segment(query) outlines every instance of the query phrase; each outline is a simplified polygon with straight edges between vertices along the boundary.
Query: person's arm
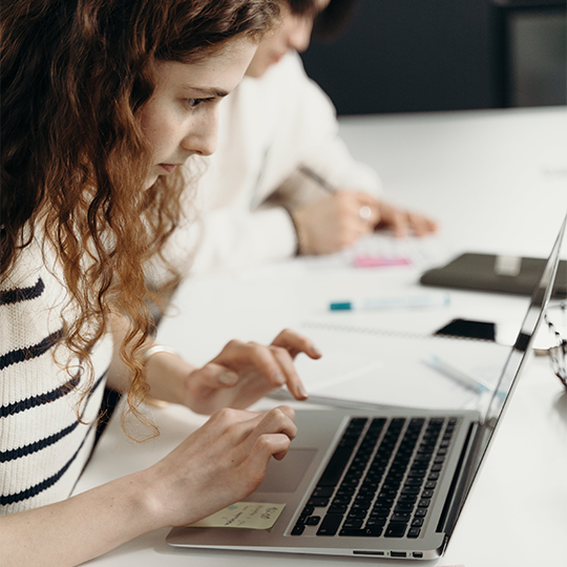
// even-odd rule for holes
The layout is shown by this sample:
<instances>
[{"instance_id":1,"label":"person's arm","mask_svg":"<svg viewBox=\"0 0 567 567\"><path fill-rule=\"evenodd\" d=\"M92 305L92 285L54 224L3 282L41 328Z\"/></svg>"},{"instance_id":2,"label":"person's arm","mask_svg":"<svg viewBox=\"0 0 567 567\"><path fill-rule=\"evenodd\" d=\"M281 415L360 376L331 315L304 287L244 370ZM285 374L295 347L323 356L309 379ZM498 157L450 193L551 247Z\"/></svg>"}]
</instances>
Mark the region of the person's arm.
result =
<instances>
[{"instance_id":1,"label":"person's arm","mask_svg":"<svg viewBox=\"0 0 567 567\"><path fill-rule=\"evenodd\" d=\"M229 207L216 210L207 212L193 230L191 241L197 243L194 258L189 268L191 274L195 275L211 272L219 269L228 270L258 265L271 261L292 257L297 245L293 224L285 210L278 208L263 209L252 211Z\"/></svg>"},{"instance_id":2,"label":"person's arm","mask_svg":"<svg viewBox=\"0 0 567 567\"><path fill-rule=\"evenodd\" d=\"M296 86L301 93L295 107L299 121L296 130L299 160L292 182L286 182L278 192L278 199L285 202L287 191L293 204L290 209L294 217L302 252L314 254L332 253L355 243L361 236L373 232L376 227L390 229L397 237L412 234L423 236L437 229L437 223L425 215L395 206L382 195L382 185L377 173L367 165L354 159L340 135L336 113L331 101L318 85L308 78L297 59L294 73L297 77ZM326 188L320 187L321 183L313 180L321 178ZM305 172L315 172L311 178ZM290 61L291 68L294 62Z\"/></svg>"},{"instance_id":3,"label":"person's arm","mask_svg":"<svg viewBox=\"0 0 567 567\"><path fill-rule=\"evenodd\" d=\"M146 379L150 387L149 396L159 400L185 405L197 413L209 415L224 407L245 409L278 387L286 386L297 400L306 400L307 393L293 365L294 358L301 352L316 360L322 355L308 338L290 329L285 329L268 345L234 340L228 343L217 356L201 368L189 364L177 353L157 352L145 360ZM116 347L108 378L107 385L116 391L125 392L129 386L128 373ZM124 318L116 314L111 321L116 344L120 344L127 332L128 324ZM154 343L150 339L145 348L149 349Z\"/></svg>"},{"instance_id":4,"label":"person's arm","mask_svg":"<svg viewBox=\"0 0 567 567\"><path fill-rule=\"evenodd\" d=\"M190 436L166 457L148 469L118 479L63 501L0 518L0 546L3 566L70 566L80 564L146 532L163 527L191 523L245 497L260 484L267 464L272 456L282 458L296 432L291 408L282 407L273 411L262 413L225 409L214 414L204 426ZM109 371L109 385L124 390L128 386L127 371L116 350ZM123 318L117 316L112 319L114 345L119 345L127 328Z\"/></svg>"},{"instance_id":5,"label":"person's arm","mask_svg":"<svg viewBox=\"0 0 567 567\"><path fill-rule=\"evenodd\" d=\"M162 527L190 524L245 497L260 485L270 458L283 459L296 432L292 409L283 406L266 413L256 413L233 410L223 410L213 415L206 424L189 437L166 457L148 469L124 477L57 503L0 518L0 544L3 567L61 567L77 565L102 554L140 535Z\"/></svg>"}]
</instances>

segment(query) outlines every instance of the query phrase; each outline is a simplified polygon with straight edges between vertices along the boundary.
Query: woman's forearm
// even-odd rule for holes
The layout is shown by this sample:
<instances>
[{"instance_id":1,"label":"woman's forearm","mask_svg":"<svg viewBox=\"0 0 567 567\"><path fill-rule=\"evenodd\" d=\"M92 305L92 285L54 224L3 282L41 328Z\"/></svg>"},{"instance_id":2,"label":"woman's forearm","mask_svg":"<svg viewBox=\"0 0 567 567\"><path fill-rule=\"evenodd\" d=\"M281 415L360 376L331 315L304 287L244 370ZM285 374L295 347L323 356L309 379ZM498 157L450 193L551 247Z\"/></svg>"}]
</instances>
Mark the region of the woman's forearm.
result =
<instances>
[{"instance_id":1,"label":"woman's forearm","mask_svg":"<svg viewBox=\"0 0 567 567\"><path fill-rule=\"evenodd\" d=\"M0 548L2 552L2 566L7 567L19 567L50 566L59 567L74 566L105 553L126 542L146 532L162 527L157 520L159 516L155 500L147 488L144 474L138 473L124 477L57 503L0 518Z\"/></svg>"}]
</instances>

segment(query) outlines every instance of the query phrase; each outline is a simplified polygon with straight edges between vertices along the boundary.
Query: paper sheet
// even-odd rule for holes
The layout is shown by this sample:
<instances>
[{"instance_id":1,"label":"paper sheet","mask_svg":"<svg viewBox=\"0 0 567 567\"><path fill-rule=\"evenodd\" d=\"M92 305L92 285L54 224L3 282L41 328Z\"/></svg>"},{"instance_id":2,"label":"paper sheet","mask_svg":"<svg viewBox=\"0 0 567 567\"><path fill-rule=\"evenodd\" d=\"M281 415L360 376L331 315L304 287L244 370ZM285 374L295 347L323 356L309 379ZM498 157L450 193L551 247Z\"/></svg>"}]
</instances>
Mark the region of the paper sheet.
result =
<instances>
[{"instance_id":1,"label":"paper sheet","mask_svg":"<svg viewBox=\"0 0 567 567\"><path fill-rule=\"evenodd\" d=\"M496 386L510 348L484 341L429 337L418 338L360 334L356 333L310 329L309 335L324 354L321 360L311 360L304 356L298 356L295 366L309 394L345 400L378 404L444 409L482 409L488 399L433 368L428 363L434 355L463 371L480 378Z\"/></svg>"}]
</instances>

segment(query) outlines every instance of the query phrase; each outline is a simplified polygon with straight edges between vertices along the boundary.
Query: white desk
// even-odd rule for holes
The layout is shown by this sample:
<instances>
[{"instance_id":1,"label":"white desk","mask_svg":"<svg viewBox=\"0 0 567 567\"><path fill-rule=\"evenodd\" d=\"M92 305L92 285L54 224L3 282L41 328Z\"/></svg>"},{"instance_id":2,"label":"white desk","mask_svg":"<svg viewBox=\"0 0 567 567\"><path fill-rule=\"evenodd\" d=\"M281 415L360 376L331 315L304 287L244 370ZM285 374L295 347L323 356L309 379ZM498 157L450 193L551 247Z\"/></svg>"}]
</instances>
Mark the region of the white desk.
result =
<instances>
[{"instance_id":1,"label":"white desk","mask_svg":"<svg viewBox=\"0 0 567 567\"><path fill-rule=\"evenodd\" d=\"M567 207L567 114L564 108L513 111L357 118L342 120L343 135L355 155L379 168L387 190L397 201L434 214L442 223L441 241L447 256L466 250L513 252L546 256ZM493 567L567 566L567 396L545 359L532 359L520 382L480 476L467 503L445 557L433 563L438 566ZM183 316L165 323L158 338L183 350L188 359L200 364L213 357L230 337L268 341L284 326L299 326L302 322L328 319L325 307L328 298L356 290L363 295L377 289L414 289L418 274L415 269L352 270L297 262L230 275L196 279L183 286L176 302ZM238 552L231 554L214 551L175 550L165 544L166 529L147 534L89 563L98 566L198 566L303 565L341 566L348 564L393 565L384 561ZM142 468L161 458L203 421L183 408L173 406L154 412L162 433L160 439L141 445L131 444L122 433L115 414L78 486L77 492ZM516 324L527 301L523 299L452 292L450 307L442 311L377 316L369 313L339 313L343 325L378 325L427 332L456 315L480 319L500 318Z\"/></svg>"},{"instance_id":2,"label":"white desk","mask_svg":"<svg viewBox=\"0 0 567 567\"><path fill-rule=\"evenodd\" d=\"M375 167L382 177L386 193L393 199L407 206L428 212L442 221L444 241L455 250L464 249L538 255L545 254L552 241L567 207L567 112L565 107L544 108L477 111L345 118L341 122L341 133L355 157Z\"/></svg>"}]
</instances>

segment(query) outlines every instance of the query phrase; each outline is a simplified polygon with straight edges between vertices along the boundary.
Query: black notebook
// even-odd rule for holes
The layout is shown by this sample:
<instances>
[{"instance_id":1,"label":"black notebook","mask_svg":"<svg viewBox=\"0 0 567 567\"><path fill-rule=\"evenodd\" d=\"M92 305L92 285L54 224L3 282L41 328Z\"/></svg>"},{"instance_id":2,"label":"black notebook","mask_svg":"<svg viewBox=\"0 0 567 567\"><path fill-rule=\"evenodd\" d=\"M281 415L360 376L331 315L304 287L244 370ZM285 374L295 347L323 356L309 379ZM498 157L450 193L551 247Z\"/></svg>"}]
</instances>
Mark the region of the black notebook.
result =
<instances>
[{"instance_id":1,"label":"black notebook","mask_svg":"<svg viewBox=\"0 0 567 567\"><path fill-rule=\"evenodd\" d=\"M420 279L420 283L427 286L444 287L522 295L531 295L540 278L545 266L545 259L508 256L502 256L479 253L464 253L442 267L434 268L425 272ZM567 265L566 261L560 261L552 298L557 299L567 298Z\"/></svg>"}]
</instances>

